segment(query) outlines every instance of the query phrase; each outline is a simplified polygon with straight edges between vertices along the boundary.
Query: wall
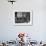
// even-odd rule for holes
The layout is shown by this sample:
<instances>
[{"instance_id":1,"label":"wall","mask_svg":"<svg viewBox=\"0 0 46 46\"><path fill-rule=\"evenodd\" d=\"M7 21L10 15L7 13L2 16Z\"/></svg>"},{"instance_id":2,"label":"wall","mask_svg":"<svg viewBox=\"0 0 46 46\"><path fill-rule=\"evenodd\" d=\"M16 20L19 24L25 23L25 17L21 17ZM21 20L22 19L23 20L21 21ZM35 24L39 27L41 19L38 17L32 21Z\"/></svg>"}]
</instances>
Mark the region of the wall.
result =
<instances>
[{"instance_id":1,"label":"wall","mask_svg":"<svg viewBox=\"0 0 46 46\"><path fill-rule=\"evenodd\" d=\"M14 40L17 36L18 32L25 32L31 34L31 38L34 40L41 41L39 40L44 40L42 41L46 40L46 35L45 37L46 33L46 1L44 0L17 0L16 3L13 4L13 5L9 2L6 1L8 0L0 0L0 40L9 40L13 39ZM33 10L33 25L31 26L15 26L14 23L14 13L17 9L18 11L23 10L29 10L29 11Z\"/></svg>"}]
</instances>

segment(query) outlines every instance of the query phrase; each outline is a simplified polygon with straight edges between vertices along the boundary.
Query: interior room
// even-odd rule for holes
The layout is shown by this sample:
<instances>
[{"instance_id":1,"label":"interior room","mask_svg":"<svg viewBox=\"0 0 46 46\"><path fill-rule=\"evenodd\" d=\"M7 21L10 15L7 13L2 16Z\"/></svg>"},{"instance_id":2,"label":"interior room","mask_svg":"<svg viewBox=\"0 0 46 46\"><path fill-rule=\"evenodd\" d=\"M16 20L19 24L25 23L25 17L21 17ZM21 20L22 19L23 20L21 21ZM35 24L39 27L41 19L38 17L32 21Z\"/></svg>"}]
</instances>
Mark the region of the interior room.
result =
<instances>
[{"instance_id":1,"label":"interior room","mask_svg":"<svg viewBox=\"0 0 46 46\"><path fill-rule=\"evenodd\" d=\"M19 39L18 36L18 34L21 32L25 32L23 33L28 34L31 39L31 40L35 40L39 42L42 41L46 43L46 0L14 0L17 2L13 2L13 5L10 1L9 3L8 0L0 0L0 42L6 41L4 42L12 40L16 40L16 38ZM15 25L15 12L17 11L32 11L32 24L30 26L30 23L28 27L27 23L25 26L24 24L19 26ZM25 38L25 40L26 40L26 39Z\"/></svg>"}]
</instances>

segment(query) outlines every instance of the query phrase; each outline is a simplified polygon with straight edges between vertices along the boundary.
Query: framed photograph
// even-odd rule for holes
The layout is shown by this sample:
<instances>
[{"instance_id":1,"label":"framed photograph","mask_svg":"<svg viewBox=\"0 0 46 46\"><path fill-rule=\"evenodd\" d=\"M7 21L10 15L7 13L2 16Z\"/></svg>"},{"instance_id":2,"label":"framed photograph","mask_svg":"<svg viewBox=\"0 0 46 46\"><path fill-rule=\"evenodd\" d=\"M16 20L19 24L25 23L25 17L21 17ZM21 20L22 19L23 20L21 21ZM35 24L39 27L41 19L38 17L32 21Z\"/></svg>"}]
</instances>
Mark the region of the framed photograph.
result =
<instances>
[{"instance_id":1,"label":"framed photograph","mask_svg":"<svg viewBox=\"0 0 46 46\"><path fill-rule=\"evenodd\" d=\"M32 24L32 19L33 15L32 17L32 11L15 11L15 25L18 26L31 26Z\"/></svg>"}]
</instances>

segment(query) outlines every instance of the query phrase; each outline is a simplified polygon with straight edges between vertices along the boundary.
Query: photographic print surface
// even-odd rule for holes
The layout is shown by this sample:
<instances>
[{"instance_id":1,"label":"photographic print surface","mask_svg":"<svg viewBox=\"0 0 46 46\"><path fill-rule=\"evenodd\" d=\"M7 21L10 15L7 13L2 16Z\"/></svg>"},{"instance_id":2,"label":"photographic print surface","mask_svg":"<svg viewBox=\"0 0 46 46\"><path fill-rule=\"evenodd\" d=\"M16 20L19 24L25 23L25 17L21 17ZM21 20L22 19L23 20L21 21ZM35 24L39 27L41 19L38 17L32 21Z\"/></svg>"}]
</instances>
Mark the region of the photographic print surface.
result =
<instances>
[{"instance_id":1,"label":"photographic print surface","mask_svg":"<svg viewBox=\"0 0 46 46\"><path fill-rule=\"evenodd\" d=\"M32 13L30 12L15 12L15 25L32 25Z\"/></svg>"}]
</instances>

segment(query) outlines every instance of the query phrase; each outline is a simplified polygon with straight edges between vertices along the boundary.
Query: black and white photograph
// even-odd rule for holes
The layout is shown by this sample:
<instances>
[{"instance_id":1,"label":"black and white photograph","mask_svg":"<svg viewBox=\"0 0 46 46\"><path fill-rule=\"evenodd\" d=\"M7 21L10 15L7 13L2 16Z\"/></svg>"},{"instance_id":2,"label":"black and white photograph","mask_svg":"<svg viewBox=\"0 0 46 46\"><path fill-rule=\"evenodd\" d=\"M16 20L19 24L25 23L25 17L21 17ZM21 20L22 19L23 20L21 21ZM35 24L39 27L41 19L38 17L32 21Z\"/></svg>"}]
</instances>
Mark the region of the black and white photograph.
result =
<instances>
[{"instance_id":1,"label":"black and white photograph","mask_svg":"<svg viewBox=\"0 0 46 46\"><path fill-rule=\"evenodd\" d=\"M15 25L32 25L32 12L27 11L25 12L15 12Z\"/></svg>"}]
</instances>

